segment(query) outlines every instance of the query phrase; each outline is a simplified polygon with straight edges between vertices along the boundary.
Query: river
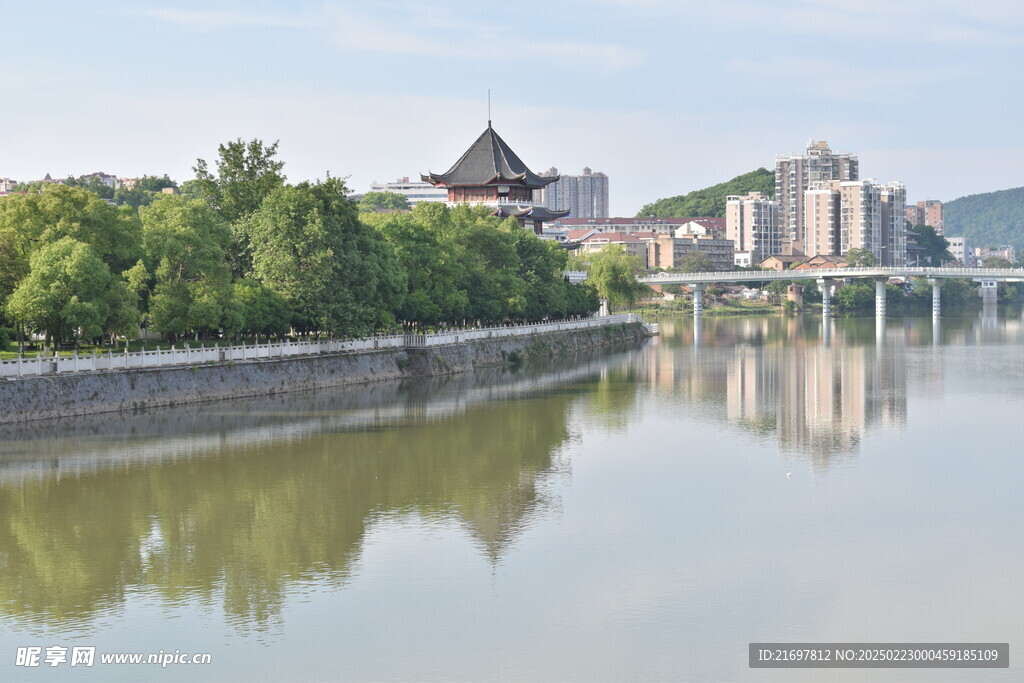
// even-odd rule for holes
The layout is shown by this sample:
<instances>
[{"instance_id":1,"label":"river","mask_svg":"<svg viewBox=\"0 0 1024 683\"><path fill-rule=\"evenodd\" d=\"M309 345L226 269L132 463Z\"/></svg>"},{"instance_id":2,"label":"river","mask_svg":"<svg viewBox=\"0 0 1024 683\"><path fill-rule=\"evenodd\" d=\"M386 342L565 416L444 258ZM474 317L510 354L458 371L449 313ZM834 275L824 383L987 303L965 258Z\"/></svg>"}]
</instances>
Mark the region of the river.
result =
<instances>
[{"instance_id":1,"label":"river","mask_svg":"<svg viewBox=\"0 0 1024 683\"><path fill-rule=\"evenodd\" d=\"M891 319L878 331L874 319L839 319L824 329L819 318L705 319L697 332L689 319L661 320L661 336L642 345L516 369L487 369L463 375L8 427L0 431L0 675L5 680L417 680L1020 681L1024 640L1024 494L1024 324L1019 309L964 317ZM751 642L1010 642L1010 670L749 670L746 650ZM103 664L102 653L210 654L210 664Z\"/></svg>"}]
</instances>

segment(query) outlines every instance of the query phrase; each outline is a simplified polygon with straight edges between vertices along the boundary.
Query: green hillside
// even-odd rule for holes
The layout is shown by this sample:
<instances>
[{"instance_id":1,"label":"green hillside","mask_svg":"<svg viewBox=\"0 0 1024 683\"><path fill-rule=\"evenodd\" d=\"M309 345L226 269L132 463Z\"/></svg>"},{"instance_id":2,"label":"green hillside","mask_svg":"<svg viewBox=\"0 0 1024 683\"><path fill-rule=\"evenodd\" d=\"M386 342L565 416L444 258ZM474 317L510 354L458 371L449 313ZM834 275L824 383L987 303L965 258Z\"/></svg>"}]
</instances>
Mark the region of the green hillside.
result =
<instances>
[{"instance_id":1,"label":"green hillside","mask_svg":"<svg viewBox=\"0 0 1024 683\"><path fill-rule=\"evenodd\" d=\"M729 181L683 195L661 199L646 205L638 212L637 217L725 217L726 196L745 194L749 192L758 191L774 197L774 172L761 168L736 177Z\"/></svg>"},{"instance_id":2,"label":"green hillside","mask_svg":"<svg viewBox=\"0 0 1024 683\"><path fill-rule=\"evenodd\" d=\"M944 233L950 236L966 236L970 245L980 247L1007 244L1014 245L1018 250L1024 248L1024 187L962 197L943 205Z\"/></svg>"}]
</instances>

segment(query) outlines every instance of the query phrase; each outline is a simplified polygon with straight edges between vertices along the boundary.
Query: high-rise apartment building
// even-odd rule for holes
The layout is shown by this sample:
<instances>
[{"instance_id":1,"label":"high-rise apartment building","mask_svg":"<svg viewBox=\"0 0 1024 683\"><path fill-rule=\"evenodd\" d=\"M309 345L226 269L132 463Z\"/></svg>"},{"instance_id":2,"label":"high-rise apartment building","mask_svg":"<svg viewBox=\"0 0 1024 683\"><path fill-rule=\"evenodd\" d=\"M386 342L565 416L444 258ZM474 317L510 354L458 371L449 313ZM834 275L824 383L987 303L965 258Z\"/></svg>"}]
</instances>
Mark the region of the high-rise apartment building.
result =
<instances>
[{"instance_id":1,"label":"high-rise apartment building","mask_svg":"<svg viewBox=\"0 0 1024 683\"><path fill-rule=\"evenodd\" d=\"M806 213L803 206L804 194L813 184L834 181L856 181L859 177L859 163L856 155L844 152L833 153L825 141L817 142L810 140L804 154L780 155L776 157L775 181L776 187L775 196L778 203L778 221L784 237L793 241L794 248L811 254L807 247L804 220Z\"/></svg>"},{"instance_id":2,"label":"high-rise apartment building","mask_svg":"<svg viewBox=\"0 0 1024 683\"><path fill-rule=\"evenodd\" d=\"M604 218L609 216L609 178L602 172L594 172L586 166L580 176L560 175L557 169L553 167L539 175L543 177L558 177L559 180L535 191L533 200L553 210L569 210L569 216L576 218Z\"/></svg>"},{"instance_id":3,"label":"high-rise apartment building","mask_svg":"<svg viewBox=\"0 0 1024 683\"><path fill-rule=\"evenodd\" d=\"M915 205L905 207L905 219L913 225L927 225L935 228L936 232L941 235L944 231L943 218L943 205L941 201L935 200L918 201Z\"/></svg>"},{"instance_id":4,"label":"high-rise apartment building","mask_svg":"<svg viewBox=\"0 0 1024 683\"><path fill-rule=\"evenodd\" d=\"M805 241L806 254L844 256L852 248L864 249L874 254L879 265L902 266L906 264L906 233L904 215L906 190L899 182L882 185L872 180L850 181L831 180L815 182L803 195Z\"/></svg>"},{"instance_id":5,"label":"high-rise apartment building","mask_svg":"<svg viewBox=\"0 0 1024 683\"><path fill-rule=\"evenodd\" d=\"M758 263L769 256L781 253L781 234L777 217L778 203L761 192L752 192L745 195L731 195L727 197L726 210L726 238L733 241L736 252L749 253L749 263Z\"/></svg>"}]
</instances>

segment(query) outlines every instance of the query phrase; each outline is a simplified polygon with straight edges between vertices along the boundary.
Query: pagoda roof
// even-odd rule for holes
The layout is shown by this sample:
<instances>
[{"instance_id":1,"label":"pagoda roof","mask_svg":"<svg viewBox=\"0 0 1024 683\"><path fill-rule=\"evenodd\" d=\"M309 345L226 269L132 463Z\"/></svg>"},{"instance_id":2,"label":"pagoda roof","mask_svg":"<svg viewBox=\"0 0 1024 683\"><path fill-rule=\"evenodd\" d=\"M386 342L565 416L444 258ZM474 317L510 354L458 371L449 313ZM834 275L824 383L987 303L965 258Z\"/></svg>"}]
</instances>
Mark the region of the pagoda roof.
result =
<instances>
[{"instance_id":1,"label":"pagoda roof","mask_svg":"<svg viewBox=\"0 0 1024 683\"><path fill-rule=\"evenodd\" d=\"M553 210L543 206L524 206L513 204L503 204L495 211L495 215L502 217L529 218L533 220L546 221L551 221L566 216L570 210Z\"/></svg>"},{"instance_id":2,"label":"pagoda roof","mask_svg":"<svg viewBox=\"0 0 1024 683\"><path fill-rule=\"evenodd\" d=\"M522 185L532 189L544 187L558 180L560 176L542 177L532 172L516 154L493 129L488 121L488 127L450 169L442 174L429 173L421 176L422 180L435 185L467 185L474 186L494 184L511 184Z\"/></svg>"}]
</instances>

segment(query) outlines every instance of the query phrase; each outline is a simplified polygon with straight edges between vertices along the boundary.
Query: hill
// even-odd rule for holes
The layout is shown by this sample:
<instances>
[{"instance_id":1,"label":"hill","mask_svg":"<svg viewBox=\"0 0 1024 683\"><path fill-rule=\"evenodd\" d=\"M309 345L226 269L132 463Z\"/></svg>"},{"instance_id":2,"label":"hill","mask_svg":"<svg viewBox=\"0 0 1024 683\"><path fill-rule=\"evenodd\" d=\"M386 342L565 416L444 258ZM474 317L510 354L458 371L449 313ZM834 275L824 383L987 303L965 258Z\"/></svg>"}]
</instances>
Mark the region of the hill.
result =
<instances>
[{"instance_id":1,"label":"hill","mask_svg":"<svg viewBox=\"0 0 1024 683\"><path fill-rule=\"evenodd\" d=\"M736 177L726 182L682 195L658 200L645 206L638 212L637 217L665 217L688 216L725 217L726 199L727 195L737 195L757 191L773 196L775 187L774 172L760 168L754 171Z\"/></svg>"},{"instance_id":2,"label":"hill","mask_svg":"<svg viewBox=\"0 0 1024 683\"><path fill-rule=\"evenodd\" d=\"M945 203L943 207L944 233L948 236L965 236L971 246L981 247L1008 244L1014 245L1018 250L1024 248L1024 187L967 196Z\"/></svg>"}]
</instances>

